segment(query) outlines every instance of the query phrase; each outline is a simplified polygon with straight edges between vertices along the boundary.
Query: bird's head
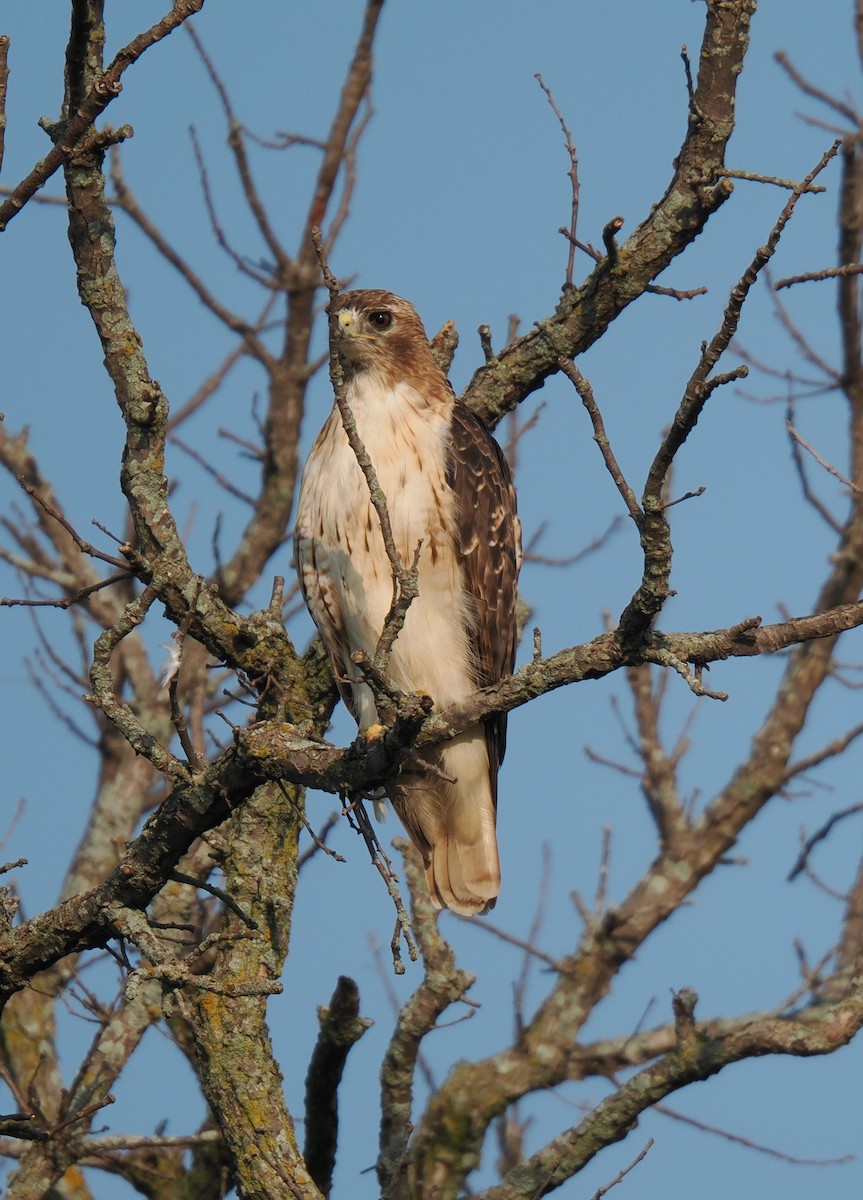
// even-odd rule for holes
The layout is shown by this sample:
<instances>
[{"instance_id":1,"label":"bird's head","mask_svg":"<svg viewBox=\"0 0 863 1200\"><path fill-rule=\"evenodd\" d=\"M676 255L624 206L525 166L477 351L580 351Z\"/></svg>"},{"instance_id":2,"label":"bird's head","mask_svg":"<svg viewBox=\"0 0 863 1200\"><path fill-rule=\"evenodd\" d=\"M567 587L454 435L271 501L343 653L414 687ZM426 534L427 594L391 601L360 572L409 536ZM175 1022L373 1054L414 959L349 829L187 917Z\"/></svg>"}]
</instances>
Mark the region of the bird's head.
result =
<instances>
[{"instance_id":1,"label":"bird's head","mask_svg":"<svg viewBox=\"0 0 863 1200\"><path fill-rule=\"evenodd\" d=\"M332 302L330 311L335 314L334 335L337 339L337 350L348 378L365 371L375 374L390 386L429 371L429 364L435 369L424 327L416 311L410 303L388 291L365 289L342 293Z\"/></svg>"}]
</instances>

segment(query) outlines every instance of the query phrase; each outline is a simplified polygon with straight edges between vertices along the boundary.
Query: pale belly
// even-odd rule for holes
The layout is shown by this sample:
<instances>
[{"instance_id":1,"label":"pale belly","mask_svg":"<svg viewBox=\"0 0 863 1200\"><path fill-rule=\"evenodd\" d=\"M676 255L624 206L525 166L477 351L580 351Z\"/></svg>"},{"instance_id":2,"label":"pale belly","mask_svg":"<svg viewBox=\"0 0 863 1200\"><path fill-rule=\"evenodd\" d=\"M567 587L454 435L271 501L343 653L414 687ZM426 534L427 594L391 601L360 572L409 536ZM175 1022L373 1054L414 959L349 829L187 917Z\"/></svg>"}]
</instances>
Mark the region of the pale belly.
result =
<instances>
[{"instance_id":1,"label":"pale belly","mask_svg":"<svg viewBox=\"0 0 863 1200\"><path fill-rule=\"evenodd\" d=\"M468 696L475 689L469 668L469 652L459 563L452 549L453 501L444 476L443 452L420 460L414 448L386 422L377 423L363 436L386 497L397 550L403 562L409 565L420 541L419 590L393 648L388 671L400 688L430 693L438 709ZM337 614L344 676L358 681L351 686L361 727L376 721L374 701L349 655L358 650L374 655L393 596L393 576L382 538L378 515L371 504L368 486L339 425L320 449L322 470L319 487L304 488L297 520L298 555L303 571L308 561L314 561L314 578L326 577L331 593L328 613ZM312 575L305 583L314 610Z\"/></svg>"}]
</instances>

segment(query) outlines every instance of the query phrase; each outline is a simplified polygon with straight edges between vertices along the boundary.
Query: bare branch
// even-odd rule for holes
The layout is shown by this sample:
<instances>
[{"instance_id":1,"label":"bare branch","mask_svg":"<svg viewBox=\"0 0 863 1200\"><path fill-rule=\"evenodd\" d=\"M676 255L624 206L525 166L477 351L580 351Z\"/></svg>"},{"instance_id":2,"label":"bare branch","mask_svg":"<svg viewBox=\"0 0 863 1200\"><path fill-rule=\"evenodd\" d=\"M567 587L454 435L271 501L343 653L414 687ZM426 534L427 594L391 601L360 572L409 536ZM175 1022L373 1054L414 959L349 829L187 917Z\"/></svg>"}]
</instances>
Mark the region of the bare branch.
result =
<instances>
[{"instance_id":1,"label":"bare branch","mask_svg":"<svg viewBox=\"0 0 863 1200\"><path fill-rule=\"evenodd\" d=\"M796 1156L769 1146L762 1144L743 1136L715 1126L672 1109L663 1104L655 1104L652 1109L674 1120L691 1126L703 1132L713 1134L727 1141L732 1142L793 1165L820 1166L836 1165L853 1161L855 1155L847 1155L836 1158L808 1158Z\"/></svg>"},{"instance_id":2,"label":"bare branch","mask_svg":"<svg viewBox=\"0 0 863 1200\"><path fill-rule=\"evenodd\" d=\"M861 123L861 117L853 107L817 87L804 77L792 63L785 52L779 50L774 56L775 61L779 64L790 78L803 93L824 104L851 123L856 129Z\"/></svg>"},{"instance_id":3,"label":"bare branch","mask_svg":"<svg viewBox=\"0 0 863 1200\"><path fill-rule=\"evenodd\" d=\"M621 1170L613 1180L599 1188L594 1195L593 1200L599 1200L610 1190L624 1179L645 1157L654 1144L654 1139L650 1137L644 1147L630 1164Z\"/></svg>"},{"instance_id":4,"label":"bare branch","mask_svg":"<svg viewBox=\"0 0 863 1200\"><path fill-rule=\"evenodd\" d=\"M340 976L329 1005L318 1008L319 1033L306 1076L304 1160L313 1180L325 1197L330 1195L338 1139L338 1088L350 1049L372 1025L372 1021L359 1015L359 989L351 978Z\"/></svg>"},{"instance_id":5,"label":"bare branch","mask_svg":"<svg viewBox=\"0 0 863 1200\"><path fill-rule=\"evenodd\" d=\"M863 264L849 263L840 266L827 268L783 278L777 281L774 286L776 291L804 282L813 281L822 281L827 279L852 276L863 272Z\"/></svg>"},{"instance_id":6,"label":"bare branch","mask_svg":"<svg viewBox=\"0 0 863 1200\"><path fill-rule=\"evenodd\" d=\"M801 436L789 418L786 422L786 428L789 435L797 444L810 453L817 463L852 491L861 491L861 489L844 475L835 467L822 458L812 446Z\"/></svg>"},{"instance_id":7,"label":"bare branch","mask_svg":"<svg viewBox=\"0 0 863 1200\"><path fill-rule=\"evenodd\" d=\"M823 155L811 172L795 187L772 229L764 246L758 249L751 263L731 293L720 328L703 350L698 364L688 382L680 405L649 470L642 498L643 519L639 527L644 555L644 574L640 585L620 618L620 626L627 640L640 638L658 614L670 593L671 549L670 535L662 493L674 457L693 430L707 401L716 388L746 375L745 365L726 373L711 376L711 372L728 347L737 329L744 303L757 278L772 256L801 196L837 153L841 142L836 141ZM702 694L699 681L690 682L697 694ZM669 659L666 665L678 666Z\"/></svg>"},{"instance_id":8,"label":"bare branch","mask_svg":"<svg viewBox=\"0 0 863 1200\"><path fill-rule=\"evenodd\" d=\"M534 76L545 94L549 104L557 118L564 136L570 167L567 173L571 182L571 216L569 228L564 231L569 243L569 249L565 277L565 287L573 287L573 277L575 252L577 245L577 227L579 203L579 188L577 152L570 130L559 109L552 93L539 72Z\"/></svg>"},{"instance_id":9,"label":"bare branch","mask_svg":"<svg viewBox=\"0 0 863 1200\"><path fill-rule=\"evenodd\" d=\"M111 159L110 179L114 190L113 205L123 211L149 240L161 256L172 266L195 293L208 310L229 329L243 339L243 351L252 354L265 366L269 366L273 358L257 334L257 329L248 322L222 305L191 266L169 242L162 232L143 210L127 185L122 170L119 154L113 153Z\"/></svg>"},{"instance_id":10,"label":"bare branch","mask_svg":"<svg viewBox=\"0 0 863 1200\"><path fill-rule=\"evenodd\" d=\"M126 69L137 61L145 51L167 36L191 16L203 8L204 0L173 0L172 11L130 42L117 53L108 68L101 72L89 92L82 100L77 109L59 130L49 130L55 138L54 147L12 191L6 200L0 204L0 232L2 232L28 201L80 146L97 118L122 89L121 78Z\"/></svg>"},{"instance_id":11,"label":"bare branch","mask_svg":"<svg viewBox=\"0 0 863 1200\"><path fill-rule=\"evenodd\" d=\"M187 31L211 81L216 90L223 109L228 130L228 144L232 151L236 167L248 208L254 218L259 231L275 261L275 275L280 279L287 279L292 266L291 261L274 231L252 175L243 137L243 128L236 117L225 86L195 29L189 24Z\"/></svg>"},{"instance_id":12,"label":"bare branch","mask_svg":"<svg viewBox=\"0 0 863 1200\"><path fill-rule=\"evenodd\" d=\"M842 821L863 811L863 803L857 803L832 815L828 821L817 831L806 840L797 861L788 874L788 880L792 881L807 867L809 855L814 847L820 842L826 839L833 828Z\"/></svg>"},{"instance_id":13,"label":"bare branch","mask_svg":"<svg viewBox=\"0 0 863 1200\"><path fill-rule=\"evenodd\" d=\"M711 216L731 194L734 185L717 175L724 166L725 148L733 127L733 106L738 73L746 45L746 37L754 0L719 0L708 7L693 106L700 119L689 122L686 137L677 157L674 176L661 200L618 251L615 260L601 260L583 284L564 295L551 318L537 322L533 330L504 349L494 362L478 369L464 394L464 400L491 427L560 368L560 358L574 359L598 339L623 308L633 301L701 231Z\"/></svg>"},{"instance_id":14,"label":"bare branch","mask_svg":"<svg viewBox=\"0 0 863 1200\"><path fill-rule=\"evenodd\" d=\"M440 932L438 922L439 914L430 900L425 882L423 865L416 849L402 840L397 845L404 857L405 871L410 889L412 916L422 955L425 979L401 1010L381 1068L382 1110L378 1179L386 1194L398 1200L409 1196L406 1178L402 1175L408 1141L412 1132L411 1119L414 1074L422 1040L435 1026L441 1014L452 1004L462 998L474 982L474 976L457 967L452 949Z\"/></svg>"},{"instance_id":15,"label":"bare branch","mask_svg":"<svg viewBox=\"0 0 863 1200\"><path fill-rule=\"evenodd\" d=\"M590 417L594 431L594 440L599 447L608 470L637 528L641 527L644 515L633 490L625 480L609 443L600 411L596 403L591 386L574 364L562 358L559 363L561 369L573 383Z\"/></svg>"},{"instance_id":16,"label":"bare branch","mask_svg":"<svg viewBox=\"0 0 863 1200\"><path fill-rule=\"evenodd\" d=\"M5 135L7 123L6 105L9 71L8 63L9 39L7 35L0 34L0 173L2 169L5 147Z\"/></svg>"},{"instance_id":17,"label":"bare branch","mask_svg":"<svg viewBox=\"0 0 863 1200\"><path fill-rule=\"evenodd\" d=\"M394 643L402 629L410 606L418 594L418 562L423 542L417 545L411 565L407 567L402 561L395 543L386 497L380 485L376 469L358 432L354 415L347 400L343 369L338 355L337 314L331 304L338 294L339 286L327 263L320 229L313 229L312 237L319 256L320 265L331 300L330 317L330 377L336 402L348 442L367 483L371 503L377 515L385 549L391 567L393 580L393 597L376 647L373 666L378 673L385 672Z\"/></svg>"},{"instance_id":18,"label":"bare branch","mask_svg":"<svg viewBox=\"0 0 863 1200\"><path fill-rule=\"evenodd\" d=\"M792 191L796 190L799 185L795 180L760 174L743 170L735 170L726 168L718 172L720 176L728 178L746 180L768 184ZM822 185L810 185L804 191L814 194L822 193L828 190Z\"/></svg>"}]
</instances>

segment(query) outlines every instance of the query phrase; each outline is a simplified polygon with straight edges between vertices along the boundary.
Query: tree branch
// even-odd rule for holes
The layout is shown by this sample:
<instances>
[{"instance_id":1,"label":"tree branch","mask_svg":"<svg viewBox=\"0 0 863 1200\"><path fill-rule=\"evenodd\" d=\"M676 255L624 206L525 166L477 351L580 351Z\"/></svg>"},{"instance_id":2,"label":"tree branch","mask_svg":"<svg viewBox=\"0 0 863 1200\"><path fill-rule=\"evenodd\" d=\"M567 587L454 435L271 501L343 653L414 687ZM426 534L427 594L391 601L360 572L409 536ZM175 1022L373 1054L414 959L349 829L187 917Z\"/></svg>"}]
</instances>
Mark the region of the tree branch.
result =
<instances>
[{"instance_id":1,"label":"tree branch","mask_svg":"<svg viewBox=\"0 0 863 1200\"><path fill-rule=\"evenodd\" d=\"M614 263L603 258L582 285L563 295L552 317L537 322L534 329L505 348L495 360L477 370L462 398L491 427L560 368L560 358L574 359L596 341L619 314L698 236L713 213L732 195L733 185L719 174L724 167L725 148L733 130L736 84L748 43L749 22L755 7L754 0L710 0L699 60L698 78L687 133L676 160L676 170L663 197L617 252Z\"/></svg>"},{"instance_id":2,"label":"tree branch","mask_svg":"<svg viewBox=\"0 0 863 1200\"><path fill-rule=\"evenodd\" d=\"M67 163L89 133L95 120L122 89L121 78L126 69L138 60L145 51L168 35L191 16L203 8L204 0L174 0L172 11L130 42L117 53L108 68L100 72L76 110L70 113L57 129L47 129L54 139L54 147L11 192L5 201L0 204L0 232L4 231L9 223L21 210L27 202L55 172Z\"/></svg>"}]
</instances>

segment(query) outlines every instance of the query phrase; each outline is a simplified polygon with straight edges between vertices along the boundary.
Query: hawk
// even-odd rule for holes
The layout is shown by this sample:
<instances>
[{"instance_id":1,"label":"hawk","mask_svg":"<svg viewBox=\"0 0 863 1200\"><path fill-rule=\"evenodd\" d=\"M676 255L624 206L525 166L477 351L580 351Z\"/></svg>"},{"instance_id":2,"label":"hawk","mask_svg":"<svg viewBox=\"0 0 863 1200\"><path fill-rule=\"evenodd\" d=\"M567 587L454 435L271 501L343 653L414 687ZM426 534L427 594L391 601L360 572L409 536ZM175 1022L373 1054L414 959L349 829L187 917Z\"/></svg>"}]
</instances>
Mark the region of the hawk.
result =
<instances>
[{"instance_id":1,"label":"hawk","mask_svg":"<svg viewBox=\"0 0 863 1200\"><path fill-rule=\"evenodd\" d=\"M516 648L517 577L520 564L520 526L510 471L500 448L481 421L456 398L446 376L436 364L420 318L409 302L385 290L354 290L333 300L338 353L345 373L347 399L386 498L396 547L403 564L411 564L419 542L418 591L392 650L387 672L403 690L428 692L439 710L512 673ZM351 656L360 649L373 656L392 600L392 570L365 478L348 443L338 408L334 406L311 450L302 478L295 531L297 569L306 603L327 647L340 693L362 730L378 721L373 696ZM412 763L386 790L408 834L423 856L430 895L435 905L470 916L493 908L501 884L496 832L497 776L505 751L506 715L495 715L427 753L431 771Z\"/></svg>"}]
</instances>

